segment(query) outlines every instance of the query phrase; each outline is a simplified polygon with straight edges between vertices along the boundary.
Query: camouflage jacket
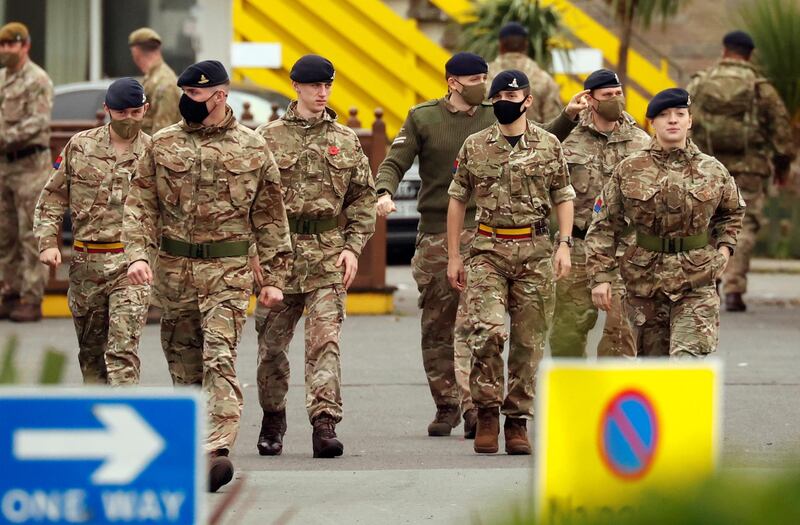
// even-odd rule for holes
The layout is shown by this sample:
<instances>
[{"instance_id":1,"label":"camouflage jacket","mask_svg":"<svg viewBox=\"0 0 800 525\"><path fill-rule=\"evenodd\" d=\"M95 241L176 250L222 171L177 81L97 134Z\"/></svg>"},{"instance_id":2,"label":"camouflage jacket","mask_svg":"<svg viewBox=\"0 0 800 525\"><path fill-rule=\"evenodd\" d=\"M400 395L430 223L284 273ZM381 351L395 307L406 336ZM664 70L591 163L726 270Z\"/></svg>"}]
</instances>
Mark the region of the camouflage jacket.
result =
<instances>
[{"instance_id":1,"label":"camouflage jacket","mask_svg":"<svg viewBox=\"0 0 800 525\"><path fill-rule=\"evenodd\" d=\"M559 87L555 80L532 59L523 53L512 52L501 54L489 64L487 85L491 86L492 80L502 71L510 69L516 69L525 73L529 80L532 94L534 99L533 105L527 110L527 117L536 122L547 122L558 116L562 109L563 105L561 101Z\"/></svg>"},{"instance_id":2,"label":"camouflage jacket","mask_svg":"<svg viewBox=\"0 0 800 525\"><path fill-rule=\"evenodd\" d=\"M303 118L296 112L296 101L290 104L285 115L280 119L260 126L256 131L265 138L268 150L272 152L280 171L283 200L289 218L318 219L344 217L344 227L313 235L292 233L291 237L294 254L291 276L286 287L287 293L300 293L342 282L343 269L335 265L343 249L351 251L358 256L375 229L375 185L368 160L354 131L336 122L336 114L328 108L321 118L310 121Z\"/></svg>"},{"instance_id":3,"label":"camouflage jacket","mask_svg":"<svg viewBox=\"0 0 800 525\"><path fill-rule=\"evenodd\" d=\"M146 97L150 105L149 109L144 118L142 129L150 135L181 120L179 109L179 100L182 92L177 86L177 78L174 72L167 64L162 61L152 67L142 81Z\"/></svg>"},{"instance_id":4,"label":"camouflage jacket","mask_svg":"<svg viewBox=\"0 0 800 525\"><path fill-rule=\"evenodd\" d=\"M34 229L39 242L39 251L58 246L58 238L65 210L71 212L73 239L90 242L120 242L125 198L128 194L131 178L135 172L137 163L149 146L152 139L141 131L127 150L119 159L110 138L109 124L74 134L54 163L55 169L41 193L36 208Z\"/></svg>"},{"instance_id":5,"label":"camouflage jacket","mask_svg":"<svg viewBox=\"0 0 800 525\"><path fill-rule=\"evenodd\" d=\"M160 220L162 236L194 244L235 241L255 241L266 284L283 289L291 253L286 215L280 192L280 176L272 155L265 149L264 140L253 131L238 123L228 106L226 118L217 126L208 127L180 122L157 132L137 167L125 205L123 225L123 241L129 263L148 259L148 251L158 248ZM230 264L237 267L246 266L246 257L230 257Z\"/></svg>"},{"instance_id":6,"label":"camouflage jacket","mask_svg":"<svg viewBox=\"0 0 800 525\"><path fill-rule=\"evenodd\" d=\"M617 127L609 134L598 131L593 122L591 110L585 110L580 117L580 122L576 128L562 144L564 155L569 166L571 181L576 194L574 205L574 226L581 230L587 230L592 221L592 209L596 199L609 179L614 168L620 161L632 153L648 145L651 137L644 131L636 126L634 119L625 112ZM572 255L582 259L585 255L584 244L580 239L576 239Z\"/></svg>"},{"instance_id":7,"label":"camouflage jacket","mask_svg":"<svg viewBox=\"0 0 800 525\"><path fill-rule=\"evenodd\" d=\"M677 253L664 253L647 250L634 244L627 249L621 260L619 269L629 293L642 297L651 297L657 292L663 292L675 301L690 289L711 284L720 272L724 257L715 250L722 244L734 249L741 228L745 204L731 175L719 161L702 153L690 140L685 149L665 151L654 138L648 146L619 163L595 204L595 214L586 239L587 269L593 286L601 282L612 282L617 264L615 248L628 220L636 231L663 238L684 237L709 232L710 244L705 247Z\"/></svg>"},{"instance_id":8,"label":"camouflage jacket","mask_svg":"<svg viewBox=\"0 0 800 525\"><path fill-rule=\"evenodd\" d=\"M53 102L53 88L52 83L46 72L29 59L17 73L9 74L7 68L0 69L0 152L11 152L35 145L50 147L50 121Z\"/></svg>"},{"instance_id":9,"label":"camouflage jacket","mask_svg":"<svg viewBox=\"0 0 800 525\"><path fill-rule=\"evenodd\" d=\"M793 142L789 114L780 96L773 86L765 79L751 63L745 61L732 59L721 59L713 67L695 74L687 87L695 105L700 99L698 95L704 87L704 81L711 71L717 68L726 69L725 74L741 77L743 82L755 81L755 106L758 134L752 140L753 146L739 154L704 151L708 154L712 154L725 165L729 172L735 175L742 173L756 174L767 177L771 174L771 161L775 156L794 157ZM703 147L704 140L696 140L699 147Z\"/></svg>"},{"instance_id":10,"label":"camouflage jacket","mask_svg":"<svg viewBox=\"0 0 800 525\"><path fill-rule=\"evenodd\" d=\"M449 189L449 196L466 204L474 193L477 208L475 221L494 227L513 227L528 226L538 221L550 219L551 204L557 204L574 199L575 193L570 183L570 178L560 143L554 136L539 128L529 121L527 129L514 148L503 135L497 123L482 131L468 137L458 155L454 177Z\"/></svg>"}]
</instances>

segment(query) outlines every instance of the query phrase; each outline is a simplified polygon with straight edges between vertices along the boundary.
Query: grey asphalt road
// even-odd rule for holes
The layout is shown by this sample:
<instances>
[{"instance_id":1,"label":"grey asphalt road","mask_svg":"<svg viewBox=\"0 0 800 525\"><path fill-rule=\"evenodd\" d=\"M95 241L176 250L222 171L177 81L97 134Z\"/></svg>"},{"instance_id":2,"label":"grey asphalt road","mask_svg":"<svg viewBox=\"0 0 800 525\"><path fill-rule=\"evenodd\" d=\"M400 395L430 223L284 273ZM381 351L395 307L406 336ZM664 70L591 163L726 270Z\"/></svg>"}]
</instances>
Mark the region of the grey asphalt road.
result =
<instances>
[{"instance_id":1,"label":"grey asphalt road","mask_svg":"<svg viewBox=\"0 0 800 525\"><path fill-rule=\"evenodd\" d=\"M252 319L248 322L240 348L238 370L245 394L245 408L239 437L233 455L238 475L246 478L243 492L226 517L225 524L299 523L486 523L511 504L524 506L531 500L531 458L500 455L492 457L474 455L470 441L464 441L460 429L450 438L428 438L425 429L434 412L421 364L416 293L408 267L392 267L387 281L398 286L395 315L347 318L342 339L343 393L346 417L336 430L345 445L345 456L330 461L311 458L311 432L304 406L302 331L291 345L292 379L288 399L288 429L283 456L262 459L254 448L261 417L255 384L256 340ZM750 311L746 314L722 314L719 355L725 364L723 467L742 469L777 469L800 463L800 303L800 274L757 274L751 278ZM44 346L53 345L69 354L68 384L80 384L75 337L71 321L63 319L22 326L0 321L0 340L15 332L21 340L20 363L25 381L33 383ZM159 344L158 327L147 326L143 335L141 348L143 385L169 385L169 378ZM591 333L590 348L598 342L598 327ZM219 503L222 495L208 496L211 507Z\"/></svg>"}]
</instances>

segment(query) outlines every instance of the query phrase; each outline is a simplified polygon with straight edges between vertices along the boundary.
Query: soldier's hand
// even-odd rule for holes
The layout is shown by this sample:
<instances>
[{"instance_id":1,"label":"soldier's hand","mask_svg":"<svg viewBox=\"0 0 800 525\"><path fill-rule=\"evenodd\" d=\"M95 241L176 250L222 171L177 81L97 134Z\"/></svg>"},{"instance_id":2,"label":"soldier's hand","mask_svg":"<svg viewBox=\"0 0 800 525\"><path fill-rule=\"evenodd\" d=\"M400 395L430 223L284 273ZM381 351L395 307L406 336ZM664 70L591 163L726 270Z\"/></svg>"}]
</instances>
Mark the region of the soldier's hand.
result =
<instances>
[{"instance_id":1,"label":"soldier's hand","mask_svg":"<svg viewBox=\"0 0 800 525\"><path fill-rule=\"evenodd\" d=\"M61 254L58 248L52 247L54 248L47 248L41 252L39 257L41 262L49 267L56 268L60 265L62 261Z\"/></svg>"},{"instance_id":2,"label":"soldier's hand","mask_svg":"<svg viewBox=\"0 0 800 525\"><path fill-rule=\"evenodd\" d=\"M557 281L560 279L569 275L571 268L571 262L570 249L568 245L563 243L559 243L559 246L555 254L554 261L555 280Z\"/></svg>"},{"instance_id":3,"label":"soldier's hand","mask_svg":"<svg viewBox=\"0 0 800 525\"><path fill-rule=\"evenodd\" d=\"M451 287L461 292L465 289L466 281L466 276L463 261L458 257L448 259L447 277Z\"/></svg>"},{"instance_id":4,"label":"soldier's hand","mask_svg":"<svg viewBox=\"0 0 800 525\"><path fill-rule=\"evenodd\" d=\"M130 282L135 285L148 284L152 284L153 280L153 273L147 261L139 260L131 264L128 269L127 275Z\"/></svg>"},{"instance_id":5,"label":"soldier's hand","mask_svg":"<svg viewBox=\"0 0 800 525\"><path fill-rule=\"evenodd\" d=\"M730 248L727 246L720 246L717 251L724 256L724 262L719 274L720 275L724 272L726 268L730 258L732 254Z\"/></svg>"},{"instance_id":6,"label":"soldier's hand","mask_svg":"<svg viewBox=\"0 0 800 525\"><path fill-rule=\"evenodd\" d=\"M258 301L263 307L271 308L282 302L284 297L281 289L273 286L264 286L259 293Z\"/></svg>"},{"instance_id":7,"label":"soldier's hand","mask_svg":"<svg viewBox=\"0 0 800 525\"><path fill-rule=\"evenodd\" d=\"M260 288L263 286L263 273L260 265L260 261L258 255L255 255L249 258L249 264L254 275L254 277L257 287Z\"/></svg>"},{"instance_id":8,"label":"soldier's hand","mask_svg":"<svg viewBox=\"0 0 800 525\"><path fill-rule=\"evenodd\" d=\"M575 120L579 113L583 110L588 107L588 102L587 98L591 90L585 90L575 94L570 100L564 110L567 115L570 119Z\"/></svg>"},{"instance_id":9,"label":"soldier's hand","mask_svg":"<svg viewBox=\"0 0 800 525\"><path fill-rule=\"evenodd\" d=\"M344 266L344 271L343 282L345 289L349 289L355 279L358 269L358 257L352 252L345 249L341 253L335 266L340 267Z\"/></svg>"},{"instance_id":10,"label":"soldier's hand","mask_svg":"<svg viewBox=\"0 0 800 525\"><path fill-rule=\"evenodd\" d=\"M591 293L592 297L592 301L595 306L601 310L607 312L611 307L612 294L611 289L611 284L606 282L599 284L593 288Z\"/></svg>"},{"instance_id":11,"label":"soldier's hand","mask_svg":"<svg viewBox=\"0 0 800 525\"><path fill-rule=\"evenodd\" d=\"M376 208L377 214L381 217L385 217L392 213L396 211L396 206L392 199L392 196L389 194L382 194L378 199Z\"/></svg>"}]
</instances>

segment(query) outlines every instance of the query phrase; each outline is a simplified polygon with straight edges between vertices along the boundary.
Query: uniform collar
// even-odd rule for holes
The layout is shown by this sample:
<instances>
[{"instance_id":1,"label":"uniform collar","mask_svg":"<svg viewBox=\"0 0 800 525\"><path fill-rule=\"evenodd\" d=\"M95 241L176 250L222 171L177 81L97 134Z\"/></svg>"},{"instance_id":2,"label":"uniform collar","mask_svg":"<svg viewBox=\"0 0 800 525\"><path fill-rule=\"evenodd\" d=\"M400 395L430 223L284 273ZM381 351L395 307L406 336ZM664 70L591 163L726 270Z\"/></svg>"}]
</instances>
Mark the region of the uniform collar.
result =
<instances>
[{"instance_id":1,"label":"uniform collar","mask_svg":"<svg viewBox=\"0 0 800 525\"><path fill-rule=\"evenodd\" d=\"M618 121L617 126L609 133L605 133L598 130L593 120L591 108L586 108L580 114L578 127L585 129L599 136L607 137L609 143L622 142L633 140L633 133L636 123L632 116L625 111Z\"/></svg>"},{"instance_id":2,"label":"uniform collar","mask_svg":"<svg viewBox=\"0 0 800 525\"><path fill-rule=\"evenodd\" d=\"M701 153L699 149L691 139L687 139L687 143L686 147L667 151L659 144L657 138L653 137L648 145L644 149L650 152L653 157L663 160L685 158L686 160L690 160L695 156Z\"/></svg>"},{"instance_id":3,"label":"uniform collar","mask_svg":"<svg viewBox=\"0 0 800 525\"><path fill-rule=\"evenodd\" d=\"M337 115L335 111L327 106L323 112L323 115L319 118L309 120L301 116L297 111L297 106L298 102L294 99L289 105L282 119L288 122L306 127L313 127L323 122L335 122L337 119Z\"/></svg>"},{"instance_id":4,"label":"uniform collar","mask_svg":"<svg viewBox=\"0 0 800 525\"><path fill-rule=\"evenodd\" d=\"M159 59L150 67L146 76L152 76L155 71L156 71L164 65L163 59Z\"/></svg>"},{"instance_id":5,"label":"uniform collar","mask_svg":"<svg viewBox=\"0 0 800 525\"><path fill-rule=\"evenodd\" d=\"M123 161L129 158L139 158L144 153L145 145L143 138L145 133L140 130L135 139L131 142L128 150L118 160ZM110 121L102 127L100 140L109 153L110 157L116 158L116 151L111 141Z\"/></svg>"},{"instance_id":6,"label":"uniform collar","mask_svg":"<svg viewBox=\"0 0 800 525\"><path fill-rule=\"evenodd\" d=\"M496 145L502 149L506 149L510 152L513 148L503 135L499 127L499 123L495 122L489 129L491 129L486 139L487 143ZM539 132L528 121L527 129L522 135L516 147L520 149L531 149L534 145L538 143L540 139Z\"/></svg>"},{"instance_id":7,"label":"uniform collar","mask_svg":"<svg viewBox=\"0 0 800 525\"><path fill-rule=\"evenodd\" d=\"M751 62L744 60L732 58L722 58L716 63L719 65L728 66L732 66L741 67L757 71L757 69Z\"/></svg>"},{"instance_id":8,"label":"uniform collar","mask_svg":"<svg viewBox=\"0 0 800 525\"><path fill-rule=\"evenodd\" d=\"M468 110L464 112L459 110L450 102L450 98L451 94L449 93L442 98L442 102L447 110L451 113L455 114L460 112L468 115L469 116L473 116L476 112L479 106L473 106Z\"/></svg>"},{"instance_id":9,"label":"uniform collar","mask_svg":"<svg viewBox=\"0 0 800 525\"><path fill-rule=\"evenodd\" d=\"M235 128L237 124L237 121L234 115L231 107L226 104L226 116L220 123L214 126L205 126L200 123L188 123L184 118L180 124L183 130L190 133L199 133L209 135Z\"/></svg>"}]
</instances>

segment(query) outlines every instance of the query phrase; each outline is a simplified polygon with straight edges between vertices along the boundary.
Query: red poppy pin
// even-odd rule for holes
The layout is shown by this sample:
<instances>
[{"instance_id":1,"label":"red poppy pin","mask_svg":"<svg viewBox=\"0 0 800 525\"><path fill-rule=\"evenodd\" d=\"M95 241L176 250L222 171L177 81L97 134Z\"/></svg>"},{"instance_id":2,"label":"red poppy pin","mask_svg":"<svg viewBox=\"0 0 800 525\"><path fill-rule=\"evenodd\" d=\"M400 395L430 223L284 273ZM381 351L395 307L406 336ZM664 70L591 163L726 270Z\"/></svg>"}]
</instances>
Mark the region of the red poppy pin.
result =
<instances>
[{"instance_id":1,"label":"red poppy pin","mask_svg":"<svg viewBox=\"0 0 800 525\"><path fill-rule=\"evenodd\" d=\"M339 153L340 149L336 146L329 146L328 151L329 154L333 156L337 155Z\"/></svg>"}]
</instances>

